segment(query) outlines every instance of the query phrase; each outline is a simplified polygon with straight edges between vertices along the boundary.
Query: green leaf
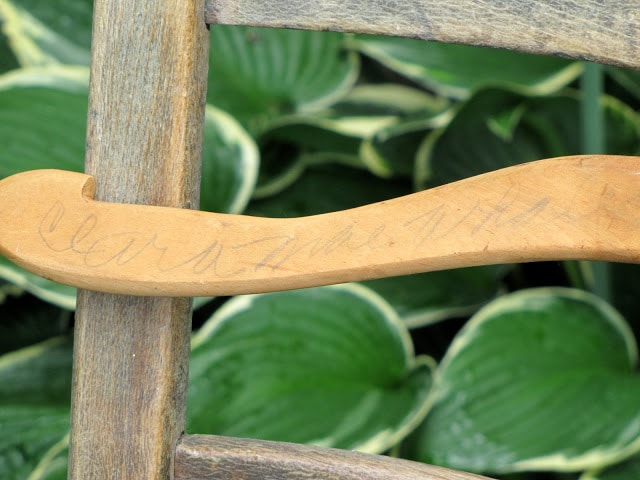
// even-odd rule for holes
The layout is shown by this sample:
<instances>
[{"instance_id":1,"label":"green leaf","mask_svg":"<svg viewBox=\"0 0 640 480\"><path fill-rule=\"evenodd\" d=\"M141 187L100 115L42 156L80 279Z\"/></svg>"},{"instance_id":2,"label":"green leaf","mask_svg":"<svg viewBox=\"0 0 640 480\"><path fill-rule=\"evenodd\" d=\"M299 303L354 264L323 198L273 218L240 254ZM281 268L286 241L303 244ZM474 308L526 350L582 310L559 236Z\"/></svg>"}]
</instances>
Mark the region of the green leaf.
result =
<instances>
[{"instance_id":1,"label":"green leaf","mask_svg":"<svg viewBox=\"0 0 640 480\"><path fill-rule=\"evenodd\" d=\"M76 171L82 171L84 158L86 125L88 70L84 68L57 67L57 68L17 70L0 76L0 143L3 147L0 151L0 178L23 171L44 168L53 168Z\"/></svg>"},{"instance_id":2,"label":"green leaf","mask_svg":"<svg viewBox=\"0 0 640 480\"><path fill-rule=\"evenodd\" d=\"M45 454L29 476L28 480L66 480L68 477L68 455L69 435L66 435L49 449Z\"/></svg>"},{"instance_id":3,"label":"green leaf","mask_svg":"<svg viewBox=\"0 0 640 480\"><path fill-rule=\"evenodd\" d=\"M70 402L71 380L71 339L66 337L56 337L44 342L0 356L0 405L15 405L24 406L31 405L68 407Z\"/></svg>"},{"instance_id":4,"label":"green leaf","mask_svg":"<svg viewBox=\"0 0 640 480\"><path fill-rule=\"evenodd\" d=\"M5 280L21 288L39 298L49 303L68 310L75 310L77 289L51 281L27 271L20 267L14 264L4 257L0 255L0 278Z\"/></svg>"},{"instance_id":5,"label":"green leaf","mask_svg":"<svg viewBox=\"0 0 640 480\"><path fill-rule=\"evenodd\" d=\"M307 152L311 151L343 155L357 156L361 141L373 135L379 130L396 123L396 117L390 116L346 116L336 117L317 115L313 116L298 116L286 117L265 134L265 138L294 144Z\"/></svg>"},{"instance_id":6,"label":"green leaf","mask_svg":"<svg viewBox=\"0 0 640 480\"><path fill-rule=\"evenodd\" d=\"M636 70L632 70L615 67L606 67L606 72L613 80L638 99L640 99L640 72Z\"/></svg>"},{"instance_id":7,"label":"green leaf","mask_svg":"<svg viewBox=\"0 0 640 480\"><path fill-rule=\"evenodd\" d=\"M71 324L71 312L59 308L34 298L30 295L12 295L2 303L0 318L0 354L16 350L68 332ZM16 290L22 290L9 283L2 283L3 293L8 290L7 285Z\"/></svg>"},{"instance_id":8,"label":"green leaf","mask_svg":"<svg viewBox=\"0 0 640 480\"><path fill-rule=\"evenodd\" d=\"M235 119L225 112L208 105L206 109L203 154L201 197L200 204L200 210L230 213L240 213L246 206L251 196L257 179L259 163L259 154L258 149L254 141Z\"/></svg>"},{"instance_id":9,"label":"green leaf","mask_svg":"<svg viewBox=\"0 0 640 480\"><path fill-rule=\"evenodd\" d=\"M359 68L358 55L343 50L345 35L335 33L272 29L249 27L211 26L211 58L208 91L208 102L228 112L238 119L253 133L264 131L273 119L289 114L302 112L317 111L333 103L346 94L357 78Z\"/></svg>"},{"instance_id":10,"label":"green leaf","mask_svg":"<svg viewBox=\"0 0 640 480\"><path fill-rule=\"evenodd\" d=\"M386 158L374 150L377 144L388 140L392 135L401 135L417 129L421 130L420 141L424 135L424 130L443 123L439 120L448 103L414 88L392 84L364 84L355 87L342 99L325 112L311 116L297 115L286 117L276 122L263 138L287 143L296 147L306 163L316 163L326 161L337 161L348 165L364 167L379 176L388 177L400 170L397 165L410 164L409 175L413 169L413 152L406 154L392 145L387 149L392 159ZM415 142L414 152L420 142Z\"/></svg>"},{"instance_id":11,"label":"green leaf","mask_svg":"<svg viewBox=\"0 0 640 480\"><path fill-rule=\"evenodd\" d=\"M12 298L20 296L24 293L23 289L9 282L4 281L0 279L0 304L3 304L7 302L8 298Z\"/></svg>"},{"instance_id":12,"label":"green leaf","mask_svg":"<svg viewBox=\"0 0 640 480\"><path fill-rule=\"evenodd\" d=\"M631 264L611 263L611 281L612 301L616 308L628 319L635 333L637 338L640 338L640 302L637 301L640 297L640 286L636 280L640 274L640 265L636 264Z\"/></svg>"},{"instance_id":13,"label":"green leaf","mask_svg":"<svg viewBox=\"0 0 640 480\"><path fill-rule=\"evenodd\" d=\"M325 213L351 208L392 198L411 193L411 189L407 182L396 182L384 181L361 170L340 165L314 165L306 170L299 180L279 195L251 202L247 210L248 214L257 216L280 217L294 217Z\"/></svg>"},{"instance_id":14,"label":"green leaf","mask_svg":"<svg viewBox=\"0 0 640 480\"><path fill-rule=\"evenodd\" d=\"M370 290L355 284L261 295L236 297L223 306L194 337L190 372L189 431L306 443L372 452L382 452L396 443L421 421L431 404L431 360L424 358L415 359L407 332L391 308Z\"/></svg>"},{"instance_id":15,"label":"green leaf","mask_svg":"<svg viewBox=\"0 0 640 480\"><path fill-rule=\"evenodd\" d=\"M547 288L521 291L498 299L477 313L454 340L440 366L436 405L409 445L409 457L464 470L497 472L531 470L576 471L614 463L640 449L640 380L634 371L637 361L637 348L632 334L621 316L609 305L597 297L578 290Z\"/></svg>"},{"instance_id":16,"label":"green leaf","mask_svg":"<svg viewBox=\"0 0 640 480\"><path fill-rule=\"evenodd\" d=\"M546 145L546 156L557 156L582 153L582 131L580 121L582 110L579 93L571 91L566 91L561 95L529 99L526 103L526 109L522 117L521 130L528 131L533 138L536 134L540 137L541 145ZM633 155L639 153L640 131L640 115L627 105L610 96L604 95L600 97L600 104L605 116L605 151L610 154Z\"/></svg>"},{"instance_id":17,"label":"green leaf","mask_svg":"<svg viewBox=\"0 0 640 480\"><path fill-rule=\"evenodd\" d=\"M261 155L259 172L255 190L254 190L252 198L256 199L260 199L276 195L296 182L305 171L307 164L305 158L299 151L295 145L291 145L285 142L272 142L267 140L261 146L260 151Z\"/></svg>"},{"instance_id":18,"label":"green leaf","mask_svg":"<svg viewBox=\"0 0 640 480\"><path fill-rule=\"evenodd\" d=\"M386 126L396 122L396 116L351 116L333 117L329 115L295 115L286 117L274 123L271 128L262 137L264 155L262 160L260 181L253 198L262 198L279 193L300 178L308 165L326 163L339 163L356 167L366 167L359 158L359 151L363 140Z\"/></svg>"},{"instance_id":19,"label":"green leaf","mask_svg":"<svg viewBox=\"0 0 640 480\"><path fill-rule=\"evenodd\" d=\"M3 30L9 39L13 50L21 65L27 67L52 65L60 63L89 66L90 61L90 46L92 19L92 2L88 0L67 0L62 1L40 0L0 0L0 17L4 19Z\"/></svg>"},{"instance_id":20,"label":"green leaf","mask_svg":"<svg viewBox=\"0 0 640 480\"><path fill-rule=\"evenodd\" d=\"M263 154L259 184L253 198L262 198L279 193L297 180L309 164L335 162L356 167L367 168L376 175L387 176L388 165L382 165L375 155L366 155L361 145L395 127L399 122L417 117L434 117L446 108L447 102L433 97L417 89L393 84L357 85L339 101L325 111L318 113L289 115L274 121L261 138ZM413 162L412 156L408 161Z\"/></svg>"},{"instance_id":21,"label":"green leaf","mask_svg":"<svg viewBox=\"0 0 640 480\"><path fill-rule=\"evenodd\" d=\"M526 135L518 135L515 131L511 141L495 134L490 125L496 119L520 108L526 98L512 92L491 89L477 92L472 98L459 106L454 118L445 128L435 131L426 138L417 155L416 166L416 184L421 188L446 183L518 163L544 158L543 148L538 137L532 138Z\"/></svg>"},{"instance_id":22,"label":"green leaf","mask_svg":"<svg viewBox=\"0 0 640 480\"><path fill-rule=\"evenodd\" d=\"M360 155L364 164L374 173L384 178L388 178L396 176L412 176L415 170L416 156L427 134L436 128L445 126L450 120L451 112L444 112L439 115L427 115L421 118L409 118L388 127L379 130L373 135L363 141L360 150Z\"/></svg>"},{"instance_id":23,"label":"green leaf","mask_svg":"<svg viewBox=\"0 0 640 480\"><path fill-rule=\"evenodd\" d=\"M9 46L7 38L2 31L3 18L0 14L0 74L5 72L16 68L19 66L16 58Z\"/></svg>"},{"instance_id":24,"label":"green leaf","mask_svg":"<svg viewBox=\"0 0 640 480\"><path fill-rule=\"evenodd\" d=\"M449 102L444 98L434 96L417 88L395 83L387 83L367 84L357 84L345 97L331 107L331 111L336 116L373 116L378 117L383 116L406 117L422 116L427 113L433 115L445 111L449 106Z\"/></svg>"},{"instance_id":25,"label":"green leaf","mask_svg":"<svg viewBox=\"0 0 640 480\"><path fill-rule=\"evenodd\" d=\"M0 438L0 477L9 480L22 480L33 474L44 459L63 444L69 428L69 420L72 352L70 339L58 337L34 346L13 352L0 357Z\"/></svg>"},{"instance_id":26,"label":"green leaf","mask_svg":"<svg viewBox=\"0 0 640 480\"><path fill-rule=\"evenodd\" d=\"M640 456L638 454L623 462L601 471L594 471L585 473L579 480L631 480L640 478Z\"/></svg>"},{"instance_id":27,"label":"green leaf","mask_svg":"<svg viewBox=\"0 0 640 480\"><path fill-rule=\"evenodd\" d=\"M393 37L359 35L352 43L353 48L374 59L383 65L444 96L458 98L468 97L474 90L489 86L516 89L531 94L548 94L558 90L578 77L582 69L581 63L553 57L525 54L507 50L474 47Z\"/></svg>"},{"instance_id":28,"label":"green leaf","mask_svg":"<svg viewBox=\"0 0 640 480\"><path fill-rule=\"evenodd\" d=\"M601 105L605 113L606 128L605 137L607 151L614 154L627 155L640 155L640 114L628 105L613 97L605 95L601 99Z\"/></svg>"},{"instance_id":29,"label":"green leaf","mask_svg":"<svg viewBox=\"0 0 640 480\"><path fill-rule=\"evenodd\" d=\"M502 287L500 280L509 266L487 266L431 272L413 275L378 279L362 283L375 291L391 304L407 327L412 328L422 327L452 317L468 316L499 293Z\"/></svg>"},{"instance_id":30,"label":"green leaf","mask_svg":"<svg viewBox=\"0 0 640 480\"><path fill-rule=\"evenodd\" d=\"M445 128L435 131L427 137L417 154L416 167L416 184L422 188L451 182L501 168L538 159L577 154L581 153L580 104L578 95L572 92L546 97L528 97L503 90L488 89L477 92L472 98L460 106L453 119ZM637 154L640 139L640 116L627 106L611 97L604 96L601 101L605 112L607 131L607 154Z\"/></svg>"}]
</instances>

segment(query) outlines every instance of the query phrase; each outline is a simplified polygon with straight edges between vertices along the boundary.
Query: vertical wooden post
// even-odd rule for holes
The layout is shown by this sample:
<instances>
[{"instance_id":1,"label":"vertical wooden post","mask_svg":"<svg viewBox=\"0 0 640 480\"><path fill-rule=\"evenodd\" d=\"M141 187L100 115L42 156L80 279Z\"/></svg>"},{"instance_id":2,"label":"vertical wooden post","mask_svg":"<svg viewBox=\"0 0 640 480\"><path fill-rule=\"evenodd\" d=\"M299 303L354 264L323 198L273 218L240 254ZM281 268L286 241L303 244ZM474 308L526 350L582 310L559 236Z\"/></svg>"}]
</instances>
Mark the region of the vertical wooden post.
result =
<instances>
[{"instance_id":1,"label":"vertical wooden post","mask_svg":"<svg viewBox=\"0 0 640 480\"><path fill-rule=\"evenodd\" d=\"M208 57L208 33L205 25L203 0L96 0L94 6L92 61L87 140L86 171L97 179L96 198L100 200L191 208L197 208ZM69 479L171 479L174 446L184 426L189 347L191 299L131 297L80 291L76 318Z\"/></svg>"}]
</instances>

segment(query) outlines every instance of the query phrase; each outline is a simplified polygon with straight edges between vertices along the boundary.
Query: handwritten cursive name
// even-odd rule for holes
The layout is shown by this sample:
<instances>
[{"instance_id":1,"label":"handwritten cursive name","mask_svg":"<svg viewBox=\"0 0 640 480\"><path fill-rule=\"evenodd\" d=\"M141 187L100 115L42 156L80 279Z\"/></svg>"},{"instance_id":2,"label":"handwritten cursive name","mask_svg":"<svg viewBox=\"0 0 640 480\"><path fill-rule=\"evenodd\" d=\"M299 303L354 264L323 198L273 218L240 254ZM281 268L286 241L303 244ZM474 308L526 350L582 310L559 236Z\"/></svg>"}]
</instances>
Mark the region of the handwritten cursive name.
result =
<instances>
[{"instance_id":1,"label":"handwritten cursive name","mask_svg":"<svg viewBox=\"0 0 640 480\"><path fill-rule=\"evenodd\" d=\"M374 248L378 238L385 229L385 224L376 225L371 232L357 232L354 225L349 225L334 233L320 234L316 236L279 235L262 237L247 242L242 240L222 242L214 231L204 232L198 227L197 233L189 238L190 232L180 232L185 238L169 238L155 231L134 230L111 228L106 234L96 213L89 213L81 217L68 213L64 204L57 202L48 210L39 223L38 234L48 249L61 254L75 253L81 257L83 266L91 269L108 265L124 266L137 262L141 265L150 266L163 273L181 270L186 270L195 275L210 274L218 278L237 277L248 271L258 272L267 269L273 272L287 269L287 264L294 258L312 259L319 256L328 257L340 250L355 251L364 248Z\"/></svg>"},{"instance_id":2,"label":"handwritten cursive name","mask_svg":"<svg viewBox=\"0 0 640 480\"><path fill-rule=\"evenodd\" d=\"M373 210L356 220L331 221L326 223L302 220L286 231L274 228L263 232L260 227L250 228L235 225L232 221L211 219L184 231L162 224L162 217L155 216L152 222L141 219L139 228L131 228L132 222L119 224L117 215L110 215L109 220L101 220L99 210L81 211L68 211L64 203L55 202L38 223L38 235L49 250L64 255L74 254L85 268L116 267L138 267L164 274L184 272L197 276L212 276L220 279L293 272L305 270L311 263L314 271L321 271L325 263L334 269L339 267L327 260L339 257L340 269L365 266L368 254L393 249L393 261L427 257L431 243L459 236L494 235L503 234L509 229L535 222L545 214L548 219L551 202L547 197L521 199L518 189L507 189L502 197L492 203L485 201L466 202L470 207L464 209L454 202L433 203L418 215L413 208L406 213L398 209L397 217L378 221ZM171 215L167 215L167 222L172 222Z\"/></svg>"}]
</instances>

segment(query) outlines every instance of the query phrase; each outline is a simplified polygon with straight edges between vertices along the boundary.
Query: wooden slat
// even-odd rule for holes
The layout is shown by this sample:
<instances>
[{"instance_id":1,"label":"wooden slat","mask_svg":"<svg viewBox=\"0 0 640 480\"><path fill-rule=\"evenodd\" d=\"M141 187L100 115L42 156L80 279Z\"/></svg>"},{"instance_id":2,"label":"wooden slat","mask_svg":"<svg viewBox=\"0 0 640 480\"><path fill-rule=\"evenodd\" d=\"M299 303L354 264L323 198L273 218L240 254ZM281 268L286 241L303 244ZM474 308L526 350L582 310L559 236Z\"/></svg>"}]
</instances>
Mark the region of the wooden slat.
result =
<instances>
[{"instance_id":1,"label":"wooden slat","mask_svg":"<svg viewBox=\"0 0 640 480\"><path fill-rule=\"evenodd\" d=\"M197 207L208 54L208 33L202 17L202 0L97 0L95 4L87 142L86 171L96 178L96 197L107 201L150 204L178 207ZM174 447L184 427L190 327L190 300L120 296L84 291L79 291L75 336L69 478L81 480L118 479L171 479Z\"/></svg>"},{"instance_id":2,"label":"wooden slat","mask_svg":"<svg viewBox=\"0 0 640 480\"><path fill-rule=\"evenodd\" d=\"M476 475L404 460L395 458L365 454L357 452L286 443L203 435L188 435L183 437L178 445L175 462L175 480L262 480L266 479L301 480L481 480L488 478Z\"/></svg>"},{"instance_id":3,"label":"wooden slat","mask_svg":"<svg viewBox=\"0 0 640 480\"><path fill-rule=\"evenodd\" d=\"M519 50L534 53L565 56L636 68L640 68L640 0L627 0L604 2L600 0L510 0L506 1L462 0L413 0L391 1L369 0L324 0L311 2L307 0L208 0L206 6L206 21L213 24L248 25L316 30L329 30L401 36L452 43L488 46Z\"/></svg>"}]
</instances>

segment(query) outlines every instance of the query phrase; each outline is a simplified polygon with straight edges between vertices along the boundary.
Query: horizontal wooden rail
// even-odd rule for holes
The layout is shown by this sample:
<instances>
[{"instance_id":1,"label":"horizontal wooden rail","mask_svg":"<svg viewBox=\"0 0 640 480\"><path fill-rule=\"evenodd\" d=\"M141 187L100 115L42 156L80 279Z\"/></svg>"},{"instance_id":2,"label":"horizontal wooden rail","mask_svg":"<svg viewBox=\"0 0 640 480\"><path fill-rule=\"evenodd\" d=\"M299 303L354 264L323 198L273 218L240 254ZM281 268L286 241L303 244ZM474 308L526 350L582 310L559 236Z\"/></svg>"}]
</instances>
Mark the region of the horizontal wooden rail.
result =
<instances>
[{"instance_id":1,"label":"horizontal wooden rail","mask_svg":"<svg viewBox=\"0 0 640 480\"><path fill-rule=\"evenodd\" d=\"M325 30L388 35L463 44L504 48L540 54L557 55L640 69L640 0L628 0L613 2L597 0L514 0L495 2L476 0L324 0L320 1L296 0L207 0L205 10L205 20L211 24L244 25L315 30Z\"/></svg>"},{"instance_id":2,"label":"horizontal wooden rail","mask_svg":"<svg viewBox=\"0 0 640 480\"><path fill-rule=\"evenodd\" d=\"M182 438L178 445L175 460L175 480L256 480L271 479L304 480L314 479L333 480L485 480L488 478L476 475L405 460L356 452L287 443L204 435L187 435Z\"/></svg>"}]
</instances>

